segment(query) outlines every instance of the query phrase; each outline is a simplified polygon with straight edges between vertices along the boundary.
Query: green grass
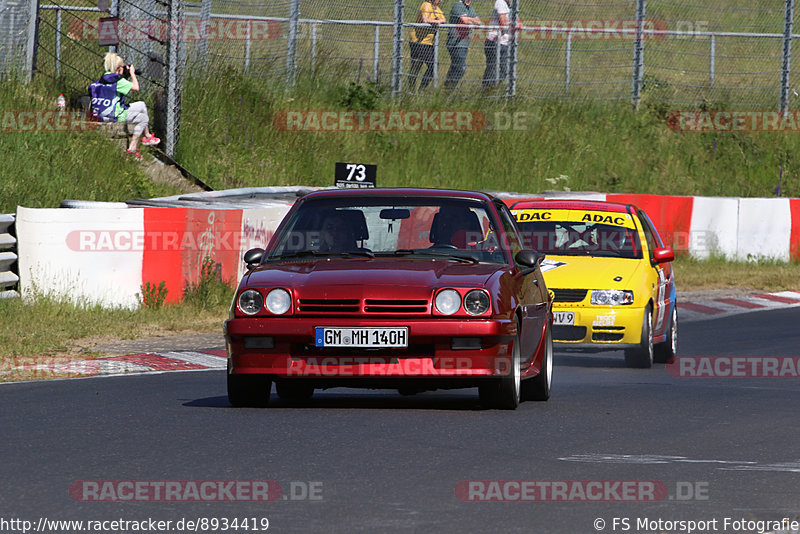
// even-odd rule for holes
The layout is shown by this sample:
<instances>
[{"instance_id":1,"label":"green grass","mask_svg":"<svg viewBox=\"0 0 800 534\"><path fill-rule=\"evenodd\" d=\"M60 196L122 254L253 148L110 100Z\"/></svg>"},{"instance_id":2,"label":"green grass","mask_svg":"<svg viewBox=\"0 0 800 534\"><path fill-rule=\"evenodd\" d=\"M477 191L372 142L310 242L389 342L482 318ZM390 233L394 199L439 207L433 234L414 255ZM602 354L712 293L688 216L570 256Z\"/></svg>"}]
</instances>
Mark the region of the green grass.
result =
<instances>
[{"instance_id":1,"label":"green grass","mask_svg":"<svg viewBox=\"0 0 800 534\"><path fill-rule=\"evenodd\" d=\"M177 160L216 189L266 185L332 185L334 161L354 161L378 164L378 185L467 188L536 193L555 188L617 192L695 195L772 196L780 167L784 168L783 195L800 197L800 138L792 134L713 134L675 133L667 127L658 84L652 84L638 113L624 103L544 101L519 101L514 107L484 100L457 100L435 92L428 98L393 100L384 92L376 97L322 77L301 77L296 91L290 94L280 86L232 72L187 80ZM177 193L164 186L153 184L119 148L98 134L20 133L0 133L0 213L12 213L17 206L56 207L66 198L115 201ZM76 348L87 339L131 338L184 331L218 331L227 311L230 288L190 288L185 304L154 309L110 310L39 297L28 302L0 299L0 316L5 324L0 334L0 354L8 356L61 354L84 355ZM278 131L271 123L277 112L288 110L354 109L479 110L492 120L496 112L525 112L528 128L521 131L482 131L466 133L321 133ZM730 287L763 290L798 289L797 264L733 264L716 260L700 262L680 257L677 262L679 290ZM6 80L0 82L0 109L51 109L58 86L43 79L28 87Z\"/></svg>"},{"instance_id":2,"label":"green grass","mask_svg":"<svg viewBox=\"0 0 800 534\"><path fill-rule=\"evenodd\" d=\"M14 213L18 205L37 208L58 207L63 199L107 201L122 201L134 198L147 198L180 193L175 188L153 183L134 160L121 149L97 132L56 132L0 131L0 213ZM39 80L30 87L23 86L14 80L0 80L0 113L12 110L54 110L58 89L46 80Z\"/></svg>"},{"instance_id":3,"label":"green grass","mask_svg":"<svg viewBox=\"0 0 800 534\"><path fill-rule=\"evenodd\" d=\"M427 98L390 99L386 90L373 106L379 109L469 110L483 113L492 123L496 112L525 113L526 131L429 132L333 132L329 133L280 131L273 126L273 119L279 111L345 109L346 84L332 84L321 78L302 78L296 92L287 93L260 80L229 72L226 76L190 79L184 97L184 113L177 159L215 188L274 185L331 185L335 161L354 161L377 164L379 186L407 185L515 191L534 193L553 188L549 180L563 175L569 177L558 186L592 191L717 196L772 196L782 167L784 196L800 196L800 136L777 133L679 133L667 128L666 115L670 110L646 91L643 106L637 113L628 104L603 102L523 101L508 107L499 102L453 100L442 94ZM350 105L353 110L370 107L358 102Z\"/></svg>"}]
</instances>

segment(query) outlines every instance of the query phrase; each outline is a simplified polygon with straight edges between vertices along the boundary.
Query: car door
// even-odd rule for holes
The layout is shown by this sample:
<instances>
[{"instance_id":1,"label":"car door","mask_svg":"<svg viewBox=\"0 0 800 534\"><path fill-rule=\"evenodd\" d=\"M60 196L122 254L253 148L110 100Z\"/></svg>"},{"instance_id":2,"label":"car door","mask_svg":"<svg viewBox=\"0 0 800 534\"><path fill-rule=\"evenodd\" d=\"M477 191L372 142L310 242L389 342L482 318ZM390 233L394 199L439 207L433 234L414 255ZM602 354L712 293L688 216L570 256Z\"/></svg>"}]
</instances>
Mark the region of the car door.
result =
<instances>
[{"instance_id":1,"label":"car door","mask_svg":"<svg viewBox=\"0 0 800 534\"><path fill-rule=\"evenodd\" d=\"M539 268L533 273L522 275L521 271L527 267L517 265L515 275L518 279L522 329L520 333L523 365L529 364L533 358L541 340L544 326L549 319L548 297L545 283ZM497 201L496 205L503 229L507 237L507 242L513 257L522 249L520 235L512 214L504 203Z\"/></svg>"},{"instance_id":2,"label":"car door","mask_svg":"<svg viewBox=\"0 0 800 534\"><path fill-rule=\"evenodd\" d=\"M641 210L637 209L637 216L642 226L647 244L650 264L650 268L654 269L657 279L653 296L654 308L653 327L654 335L662 335L667 327L675 295L674 294L673 271L671 262L656 264L653 258L654 250L664 246L663 241L646 213Z\"/></svg>"}]
</instances>

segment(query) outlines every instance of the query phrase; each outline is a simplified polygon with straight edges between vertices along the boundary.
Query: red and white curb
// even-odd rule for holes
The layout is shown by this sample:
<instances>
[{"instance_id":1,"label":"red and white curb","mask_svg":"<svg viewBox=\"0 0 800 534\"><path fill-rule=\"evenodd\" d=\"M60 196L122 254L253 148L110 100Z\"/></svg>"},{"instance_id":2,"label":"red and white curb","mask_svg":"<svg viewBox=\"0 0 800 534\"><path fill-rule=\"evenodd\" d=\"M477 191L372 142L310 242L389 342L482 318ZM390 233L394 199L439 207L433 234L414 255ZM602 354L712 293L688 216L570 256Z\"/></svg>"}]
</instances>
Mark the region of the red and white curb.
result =
<instances>
[{"instance_id":1,"label":"red and white curb","mask_svg":"<svg viewBox=\"0 0 800 534\"><path fill-rule=\"evenodd\" d=\"M123 376L132 374L226 369L227 359L225 350L210 350L201 352L187 351L180 351L157 353L147 353L68 361L51 361L59 358L38 357L22 358L25 362L4 372L0 372L0 381L4 378L13 378L14 373L35 378L43 378L109 376Z\"/></svg>"},{"instance_id":2,"label":"red and white curb","mask_svg":"<svg viewBox=\"0 0 800 534\"><path fill-rule=\"evenodd\" d=\"M16 382L2 382L17 373L27 378L58 378L108 376L129 376L135 374L158 373L180 371L221 370L227 367L227 355L225 350L207 350L203 351L180 351L154 352L69 361L58 357L40 357L20 358L17 364L0 371L0 383L14 383ZM751 312L800 306L800 291L785 291L772 293L760 293L737 297L725 297L678 302L680 321L695 321L726 317Z\"/></svg>"},{"instance_id":3,"label":"red and white curb","mask_svg":"<svg viewBox=\"0 0 800 534\"><path fill-rule=\"evenodd\" d=\"M749 312L800 306L800 291L784 291L772 293L759 293L738 297L723 297L711 299L702 299L685 302L678 301L679 316L681 321L692 321L726 317Z\"/></svg>"}]
</instances>

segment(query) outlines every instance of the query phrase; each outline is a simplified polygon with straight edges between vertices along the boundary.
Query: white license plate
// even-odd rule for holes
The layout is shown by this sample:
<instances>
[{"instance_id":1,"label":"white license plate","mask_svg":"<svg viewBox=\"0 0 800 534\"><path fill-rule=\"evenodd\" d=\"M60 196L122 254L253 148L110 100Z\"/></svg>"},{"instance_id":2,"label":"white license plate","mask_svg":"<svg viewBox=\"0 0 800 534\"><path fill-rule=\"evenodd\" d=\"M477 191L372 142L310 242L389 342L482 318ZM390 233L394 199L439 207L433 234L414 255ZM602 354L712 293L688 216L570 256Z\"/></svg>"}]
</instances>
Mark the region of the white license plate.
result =
<instances>
[{"instance_id":1,"label":"white license plate","mask_svg":"<svg viewBox=\"0 0 800 534\"><path fill-rule=\"evenodd\" d=\"M315 327L315 343L317 347L344 347L361 348L384 347L395 348L408 346L408 327L377 327L373 328L365 327Z\"/></svg>"},{"instance_id":2,"label":"white license plate","mask_svg":"<svg viewBox=\"0 0 800 534\"><path fill-rule=\"evenodd\" d=\"M553 324L561 326L570 326L574 325L575 316L574 312L560 311L553 311Z\"/></svg>"}]
</instances>

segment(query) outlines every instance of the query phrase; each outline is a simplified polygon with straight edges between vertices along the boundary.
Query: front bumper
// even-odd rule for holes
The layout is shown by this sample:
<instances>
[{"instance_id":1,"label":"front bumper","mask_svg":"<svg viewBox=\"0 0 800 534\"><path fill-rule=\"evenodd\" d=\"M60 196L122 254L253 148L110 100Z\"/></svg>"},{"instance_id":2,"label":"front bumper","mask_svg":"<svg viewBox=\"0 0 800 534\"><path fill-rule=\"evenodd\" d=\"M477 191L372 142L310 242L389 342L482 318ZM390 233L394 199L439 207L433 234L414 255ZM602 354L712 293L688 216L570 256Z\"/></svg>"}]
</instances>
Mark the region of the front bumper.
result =
<instances>
[{"instance_id":1,"label":"front bumper","mask_svg":"<svg viewBox=\"0 0 800 534\"><path fill-rule=\"evenodd\" d=\"M574 313L574 324L570 326L564 325L553 325L553 341L558 344L558 348L568 348L586 350L615 350L635 347L640 343L644 308L625 306L578 306L555 303L552 312L566 311Z\"/></svg>"},{"instance_id":2,"label":"front bumper","mask_svg":"<svg viewBox=\"0 0 800 534\"><path fill-rule=\"evenodd\" d=\"M268 318L234 318L225 322L225 334L231 374L265 374L280 378L334 379L363 378L453 378L464 379L508 375L509 348L516 332L515 321L496 319L454 319L450 318L380 319L317 317L272 317ZM408 348L340 348L315 346L315 327L408 327ZM254 348L255 345L271 348Z\"/></svg>"}]
</instances>

